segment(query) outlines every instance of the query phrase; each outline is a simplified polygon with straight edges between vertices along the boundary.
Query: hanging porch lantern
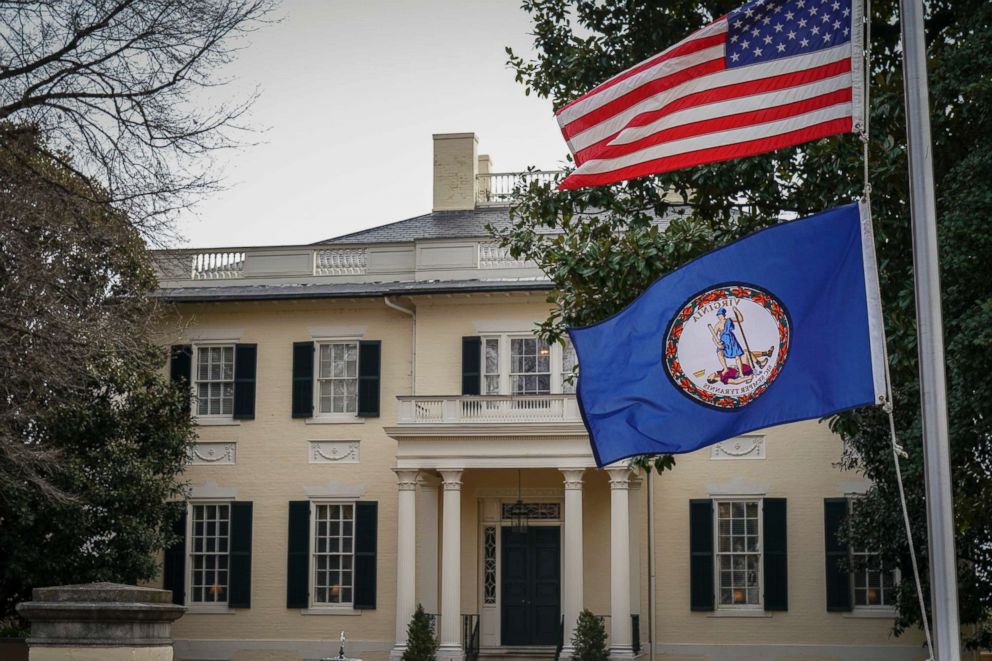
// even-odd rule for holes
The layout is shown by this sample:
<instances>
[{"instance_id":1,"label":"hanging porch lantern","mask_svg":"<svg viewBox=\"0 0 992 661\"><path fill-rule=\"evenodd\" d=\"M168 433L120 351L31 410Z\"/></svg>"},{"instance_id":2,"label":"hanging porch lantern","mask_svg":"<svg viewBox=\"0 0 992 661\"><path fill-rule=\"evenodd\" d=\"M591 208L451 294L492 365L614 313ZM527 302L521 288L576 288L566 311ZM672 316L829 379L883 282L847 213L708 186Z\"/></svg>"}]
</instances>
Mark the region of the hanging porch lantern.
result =
<instances>
[{"instance_id":1,"label":"hanging porch lantern","mask_svg":"<svg viewBox=\"0 0 992 661\"><path fill-rule=\"evenodd\" d=\"M521 472L518 468L518 497L515 503L510 506L509 511L511 523L511 531L516 534L521 534L526 533L528 526L527 508L522 500L521 477Z\"/></svg>"}]
</instances>

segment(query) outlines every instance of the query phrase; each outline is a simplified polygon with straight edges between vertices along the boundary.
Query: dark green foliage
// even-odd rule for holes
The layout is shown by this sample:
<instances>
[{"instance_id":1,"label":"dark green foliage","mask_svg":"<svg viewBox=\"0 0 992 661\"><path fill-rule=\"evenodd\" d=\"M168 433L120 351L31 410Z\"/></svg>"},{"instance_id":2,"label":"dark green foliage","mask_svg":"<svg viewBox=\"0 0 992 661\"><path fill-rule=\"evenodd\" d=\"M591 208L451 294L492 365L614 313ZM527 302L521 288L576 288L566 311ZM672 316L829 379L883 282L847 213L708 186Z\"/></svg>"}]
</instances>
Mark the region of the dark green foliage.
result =
<instances>
[{"instance_id":1,"label":"dark green foliage","mask_svg":"<svg viewBox=\"0 0 992 661\"><path fill-rule=\"evenodd\" d=\"M435 656L438 646L437 640L431 628L430 618L419 603L407 629L407 645L402 657L402 661L434 661Z\"/></svg>"},{"instance_id":2,"label":"dark green foliage","mask_svg":"<svg viewBox=\"0 0 992 661\"><path fill-rule=\"evenodd\" d=\"M174 388L163 376L165 353L150 337L158 310L150 296L157 284L143 242L125 218L108 206L74 195L71 189L85 185L74 174L42 154L28 132L16 141L0 140L0 286L0 379L5 385L0 415L0 621L12 616L14 604L30 596L31 587L96 581L139 582L157 574L157 553L173 540L172 523L175 511L164 501L181 497L181 474L193 434L187 410L189 391Z\"/></svg>"},{"instance_id":3,"label":"dark green foliage","mask_svg":"<svg viewBox=\"0 0 992 661\"><path fill-rule=\"evenodd\" d=\"M805 215L853 200L862 190L861 141L848 134L748 159L697 167L603 188L563 192L535 184L520 188L513 211L515 224L500 236L515 257L534 259L559 286L550 299L554 310L541 329L549 340L561 339L565 326L596 322L628 305L650 282L706 251L776 222L782 213ZM962 623L987 623L992 612L992 427L992 259L992 89L992 4L984 0L927 2L927 32L947 366ZM898 432L909 457L903 463L911 519L926 581L926 536L904 114L897 2L886 0L872 2L871 137L869 142L873 209ZM738 4L739 0L608 1L578 0L525 0L522 7L531 15L536 55L529 60L508 49L509 62L527 93L534 92L560 106L614 74L662 50ZM920 622L896 492L886 417L874 407L832 417L830 426L847 441L842 466L865 475L875 483L851 524L850 541L861 548L880 548L885 562L902 570L897 633ZM665 213L679 214L663 232L651 220ZM979 626L971 644L992 643ZM547 234L551 227L563 228L565 233Z\"/></svg>"},{"instance_id":4,"label":"dark green foliage","mask_svg":"<svg viewBox=\"0 0 992 661\"><path fill-rule=\"evenodd\" d=\"M608 661L609 655L606 644L606 633L602 620L587 609L583 609L578 618L576 628L571 641L573 650L572 661Z\"/></svg>"}]
</instances>

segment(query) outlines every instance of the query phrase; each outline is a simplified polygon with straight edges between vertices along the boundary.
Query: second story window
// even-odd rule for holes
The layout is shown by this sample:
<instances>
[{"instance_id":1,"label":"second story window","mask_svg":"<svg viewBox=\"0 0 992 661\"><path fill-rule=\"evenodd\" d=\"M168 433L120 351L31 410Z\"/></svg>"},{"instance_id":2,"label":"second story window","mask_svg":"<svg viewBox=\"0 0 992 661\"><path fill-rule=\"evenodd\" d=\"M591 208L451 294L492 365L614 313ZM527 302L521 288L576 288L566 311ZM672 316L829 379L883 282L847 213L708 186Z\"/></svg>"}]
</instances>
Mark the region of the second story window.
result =
<instances>
[{"instance_id":1,"label":"second story window","mask_svg":"<svg viewBox=\"0 0 992 661\"><path fill-rule=\"evenodd\" d=\"M575 393L574 384L565 382L565 376L572 374L572 366L576 364L575 353L570 343L551 345L530 334L500 334L483 336L479 348L481 364L476 378L479 378L479 393L485 395L531 395Z\"/></svg>"},{"instance_id":2,"label":"second story window","mask_svg":"<svg viewBox=\"0 0 992 661\"><path fill-rule=\"evenodd\" d=\"M336 342L334 343L322 343L318 345L317 385L318 415L349 413L357 413L358 403L358 342Z\"/></svg>"},{"instance_id":3,"label":"second story window","mask_svg":"<svg viewBox=\"0 0 992 661\"><path fill-rule=\"evenodd\" d=\"M197 346L196 351L195 386L197 416L232 416L234 411L234 375L235 349L233 345L224 345L220 346Z\"/></svg>"},{"instance_id":4,"label":"second story window","mask_svg":"<svg viewBox=\"0 0 992 661\"><path fill-rule=\"evenodd\" d=\"M551 347L539 338L510 338L510 390L512 394L547 394L551 392Z\"/></svg>"}]
</instances>

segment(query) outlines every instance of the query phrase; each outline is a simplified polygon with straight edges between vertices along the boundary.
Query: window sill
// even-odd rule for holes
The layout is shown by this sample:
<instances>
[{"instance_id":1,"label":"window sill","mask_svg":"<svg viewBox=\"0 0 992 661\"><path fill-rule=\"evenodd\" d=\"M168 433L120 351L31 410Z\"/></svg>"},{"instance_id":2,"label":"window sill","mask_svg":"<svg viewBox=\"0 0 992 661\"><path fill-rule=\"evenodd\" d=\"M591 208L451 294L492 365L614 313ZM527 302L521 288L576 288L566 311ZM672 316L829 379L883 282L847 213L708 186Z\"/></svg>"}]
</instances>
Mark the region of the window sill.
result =
<instances>
[{"instance_id":1,"label":"window sill","mask_svg":"<svg viewBox=\"0 0 992 661\"><path fill-rule=\"evenodd\" d=\"M707 617L716 618L770 618L774 615L770 612L758 609L718 609L708 614Z\"/></svg>"},{"instance_id":2,"label":"window sill","mask_svg":"<svg viewBox=\"0 0 992 661\"><path fill-rule=\"evenodd\" d=\"M311 425L338 424L364 424L366 419L365 417L351 416L343 416L339 417L333 416L328 416L322 417L307 418L304 424Z\"/></svg>"},{"instance_id":3,"label":"window sill","mask_svg":"<svg viewBox=\"0 0 992 661\"><path fill-rule=\"evenodd\" d=\"M220 606L216 606L201 604L188 604L186 607L186 614L218 614L231 615L235 614L235 610L231 609L226 605Z\"/></svg>"},{"instance_id":4,"label":"window sill","mask_svg":"<svg viewBox=\"0 0 992 661\"><path fill-rule=\"evenodd\" d=\"M317 606L299 611L303 615L332 616L340 615L341 616L354 616L361 615L362 611L354 609L350 607L323 607Z\"/></svg>"},{"instance_id":5,"label":"window sill","mask_svg":"<svg viewBox=\"0 0 992 661\"><path fill-rule=\"evenodd\" d=\"M241 422L242 421L231 418L226 418L222 417L218 418L204 417L193 417L193 425L204 427L209 426L240 426Z\"/></svg>"},{"instance_id":6,"label":"window sill","mask_svg":"<svg viewBox=\"0 0 992 661\"><path fill-rule=\"evenodd\" d=\"M888 607L868 608L863 607L861 608L856 607L851 611L843 613L843 618L862 619L886 619L891 620L896 618L897 614L896 609Z\"/></svg>"}]
</instances>

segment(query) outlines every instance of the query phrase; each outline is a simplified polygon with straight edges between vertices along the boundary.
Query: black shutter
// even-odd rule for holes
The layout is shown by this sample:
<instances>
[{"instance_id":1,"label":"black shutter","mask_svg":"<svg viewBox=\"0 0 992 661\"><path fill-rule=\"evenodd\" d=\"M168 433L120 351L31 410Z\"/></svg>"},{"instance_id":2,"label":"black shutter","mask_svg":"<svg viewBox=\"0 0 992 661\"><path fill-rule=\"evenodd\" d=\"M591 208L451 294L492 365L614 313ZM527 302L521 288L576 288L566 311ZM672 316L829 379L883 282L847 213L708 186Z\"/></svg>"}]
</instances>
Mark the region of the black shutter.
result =
<instances>
[{"instance_id":1,"label":"black shutter","mask_svg":"<svg viewBox=\"0 0 992 661\"><path fill-rule=\"evenodd\" d=\"M290 501L289 507L288 550L287 583L287 608L309 608L309 564L310 542L310 501Z\"/></svg>"},{"instance_id":2,"label":"black shutter","mask_svg":"<svg viewBox=\"0 0 992 661\"><path fill-rule=\"evenodd\" d=\"M827 611L852 611L850 576L847 568L849 549L847 542L842 538L841 533L848 515L849 505L847 498L825 498L824 503L824 520L826 579L826 593Z\"/></svg>"},{"instance_id":3,"label":"black shutter","mask_svg":"<svg viewBox=\"0 0 992 661\"><path fill-rule=\"evenodd\" d=\"M714 611L714 590L713 503L710 499L690 500L690 557L691 611Z\"/></svg>"},{"instance_id":4,"label":"black shutter","mask_svg":"<svg viewBox=\"0 0 992 661\"><path fill-rule=\"evenodd\" d=\"M173 533L179 536L179 540L165 550L163 569L163 589L172 591L174 604L185 605L185 570L186 548L186 527L187 515L185 502L178 502L172 504L178 511L173 524Z\"/></svg>"},{"instance_id":5,"label":"black shutter","mask_svg":"<svg viewBox=\"0 0 992 661\"><path fill-rule=\"evenodd\" d=\"M372 610L376 609L377 559L377 502L371 501L360 501L355 503L354 588L353 605L355 609L364 610Z\"/></svg>"},{"instance_id":6,"label":"black shutter","mask_svg":"<svg viewBox=\"0 0 992 661\"><path fill-rule=\"evenodd\" d=\"M254 419L255 411L256 379L257 345L253 344L236 344L235 351L234 407L233 414L233 419Z\"/></svg>"},{"instance_id":7,"label":"black shutter","mask_svg":"<svg viewBox=\"0 0 992 661\"><path fill-rule=\"evenodd\" d=\"M238 501L230 503L229 579L228 605L232 608L251 608L252 541L252 516L253 506L252 502Z\"/></svg>"},{"instance_id":8,"label":"black shutter","mask_svg":"<svg viewBox=\"0 0 992 661\"><path fill-rule=\"evenodd\" d=\"M181 382L185 382L186 387L190 389L190 396L186 401L185 407L188 412L190 408L192 396L191 386L192 378L192 355L193 351L191 345L175 345L171 347L170 364L170 378L172 383L177 384Z\"/></svg>"},{"instance_id":9,"label":"black shutter","mask_svg":"<svg viewBox=\"0 0 992 661\"><path fill-rule=\"evenodd\" d=\"M769 611L788 611L787 536L786 511L786 500L779 498L767 498L763 500L764 570L764 610Z\"/></svg>"},{"instance_id":10,"label":"black shutter","mask_svg":"<svg viewBox=\"0 0 992 661\"><path fill-rule=\"evenodd\" d=\"M311 342L297 342L293 344L292 393L292 418L310 418L313 414L313 377L315 344Z\"/></svg>"},{"instance_id":11,"label":"black shutter","mask_svg":"<svg viewBox=\"0 0 992 661\"><path fill-rule=\"evenodd\" d=\"M481 338L477 336L467 336L462 338L462 395L479 395L481 391Z\"/></svg>"},{"instance_id":12,"label":"black shutter","mask_svg":"<svg viewBox=\"0 0 992 661\"><path fill-rule=\"evenodd\" d=\"M357 415L361 417L380 417L380 383L381 361L381 341L359 341L358 372L358 396Z\"/></svg>"}]
</instances>

